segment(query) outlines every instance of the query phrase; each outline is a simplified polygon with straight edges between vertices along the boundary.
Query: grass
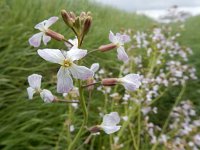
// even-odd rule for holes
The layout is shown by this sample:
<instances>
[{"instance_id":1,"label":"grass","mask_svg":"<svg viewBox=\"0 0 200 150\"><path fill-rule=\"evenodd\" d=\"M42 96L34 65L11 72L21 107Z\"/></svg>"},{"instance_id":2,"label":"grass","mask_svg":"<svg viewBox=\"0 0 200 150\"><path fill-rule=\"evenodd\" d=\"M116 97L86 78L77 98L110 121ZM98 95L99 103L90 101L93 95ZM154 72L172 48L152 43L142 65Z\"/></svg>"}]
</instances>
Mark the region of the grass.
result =
<instances>
[{"instance_id":1,"label":"grass","mask_svg":"<svg viewBox=\"0 0 200 150\"><path fill-rule=\"evenodd\" d=\"M32 101L28 101L26 91L27 85L27 76L33 73L44 75L42 87L49 87L55 94L55 77L58 67L57 65L51 64L44 61L36 54L36 50L28 45L28 38L36 32L33 28L35 24L51 16L60 16L60 10L65 9L79 13L82 11L91 11L93 18L93 25L91 30L85 40L84 46L91 50L96 48L103 43L108 43L108 34L110 30L116 32L123 28L131 28L135 30L145 30L153 26L154 22L143 16L138 16L134 14L130 14L107 7L101 7L84 0L36 0L32 1L22 0L1 0L0 3L0 36L0 94L1 92L0 101L0 149L8 150L35 149L52 149L56 144L59 134L62 129L63 123L68 117L66 104L44 104L38 97ZM198 77L200 75L200 63L199 59L200 53L200 34L198 31L200 24L200 16L187 20L183 36L180 40L181 43L194 49L194 54L191 58L190 63L196 65ZM115 72L118 68L120 64L111 60L116 57L114 52L112 53L96 54L88 58L88 67L93 62L99 62L102 67L106 67ZM200 92L200 80L189 83L187 90L187 96L192 99L200 111L200 103L198 100ZM73 34L61 20L52 27L55 31L59 31L68 38L73 38ZM91 109L90 120L95 120L90 123L98 123L95 117L98 113L96 110L97 107L102 105L101 100L102 94L96 93L100 99L96 98ZM64 45L52 40L48 46L50 48L64 48ZM76 112L77 118L70 118L78 125L81 118L80 112L78 109ZM66 137L65 132L61 137L61 148L66 147L65 141ZM101 138L95 139L101 141ZM95 148L101 149L102 147Z\"/></svg>"}]
</instances>

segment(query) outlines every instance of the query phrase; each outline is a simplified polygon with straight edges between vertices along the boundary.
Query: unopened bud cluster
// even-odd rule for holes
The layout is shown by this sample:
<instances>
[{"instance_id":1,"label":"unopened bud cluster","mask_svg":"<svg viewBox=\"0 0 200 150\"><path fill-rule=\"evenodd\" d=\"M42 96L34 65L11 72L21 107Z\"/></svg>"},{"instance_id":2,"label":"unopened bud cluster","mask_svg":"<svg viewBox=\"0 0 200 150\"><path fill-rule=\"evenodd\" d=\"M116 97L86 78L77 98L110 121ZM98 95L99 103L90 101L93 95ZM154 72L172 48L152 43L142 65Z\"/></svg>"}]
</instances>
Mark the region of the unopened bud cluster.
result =
<instances>
[{"instance_id":1,"label":"unopened bud cluster","mask_svg":"<svg viewBox=\"0 0 200 150\"><path fill-rule=\"evenodd\" d=\"M63 19L67 26L69 26L74 32L77 36L77 37L81 37L81 39L82 41L84 37L88 32L91 26L92 21L92 17L90 16L90 12L81 12L79 16L76 16L76 14L72 12L67 12L66 10L62 10L61 13Z\"/></svg>"}]
</instances>

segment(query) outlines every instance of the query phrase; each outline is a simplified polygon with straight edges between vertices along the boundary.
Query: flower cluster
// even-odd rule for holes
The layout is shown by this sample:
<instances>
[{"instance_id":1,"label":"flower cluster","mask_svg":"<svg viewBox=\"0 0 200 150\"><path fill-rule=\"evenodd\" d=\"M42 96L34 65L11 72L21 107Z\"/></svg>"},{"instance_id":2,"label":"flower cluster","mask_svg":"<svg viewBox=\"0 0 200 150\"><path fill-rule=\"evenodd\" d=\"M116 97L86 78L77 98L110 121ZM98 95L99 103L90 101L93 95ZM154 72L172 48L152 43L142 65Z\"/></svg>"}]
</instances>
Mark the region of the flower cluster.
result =
<instances>
[{"instance_id":1,"label":"flower cluster","mask_svg":"<svg viewBox=\"0 0 200 150\"><path fill-rule=\"evenodd\" d=\"M72 29L75 35L75 39L67 39L61 34L48 28L57 21L59 17L51 17L50 19L42 21L34 27L42 32L36 34L32 36L29 40L30 45L35 47L39 47L42 39L45 45L53 38L58 41L63 42L66 47L67 45L67 50L61 49L52 49L48 48L44 49L38 49L37 52L38 55L45 60L52 63L58 64L60 68L57 73L57 93L62 93L63 97L61 98L55 96L48 90L40 88L41 80L42 76L40 75L34 74L28 77L28 81L31 87L27 88L28 94L30 99L32 99L34 93L40 93L42 99L46 102L68 102L72 103L71 106L75 109L79 108L83 109L84 115L84 121L82 126L78 131L77 138L83 129L83 125L86 126L88 111L86 107L86 103L90 103L84 100L84 89L91 93L93 91L96 84L100 84L99 88L100 87L105 88L108 86L114 86L119 84L124 86L125 90L130 91L137 91L141 85L141 76L138 74L129 73L122 77L111 78L105 75L105 77L101 78L96 74L100 67L99 63L92 64L90 68L83 65L82 59L88 54L88 50L81 49L82 43L91 26L92 20L90 13L83 12L78 16L73 13L62 10L61 13L63 19L67 26ZM112 44L104 45L100 46L96 51L103 52L115 48L117 49L117 55L118 59L124 62L128 62L128 56L125 50L124 44L130 41L130 37L126 34L117 33L114 35L110 30L109 39ZM103 117L103 121L100 125L96 125L88 130L94 135L99 133L102 129L106 134L111 134L119 130L121 126L119 125L120 121L120 118L117 112L112 112L109 114L105 114ZM73 132L75 128L73 124L66 123L71 126L69 126L71 132ZM69 147L74 147L73 142ZM101 70L98 72L101 73Z\"/></svg>"}]
</instances>

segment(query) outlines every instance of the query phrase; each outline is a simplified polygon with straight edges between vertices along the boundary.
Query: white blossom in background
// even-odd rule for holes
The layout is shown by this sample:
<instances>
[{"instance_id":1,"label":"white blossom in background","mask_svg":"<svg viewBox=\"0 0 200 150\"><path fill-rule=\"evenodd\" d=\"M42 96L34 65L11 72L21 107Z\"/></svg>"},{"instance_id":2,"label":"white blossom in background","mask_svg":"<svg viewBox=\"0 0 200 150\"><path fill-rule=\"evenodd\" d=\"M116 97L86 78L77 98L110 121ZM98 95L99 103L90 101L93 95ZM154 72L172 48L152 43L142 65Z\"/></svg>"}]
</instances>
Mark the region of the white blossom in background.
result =
<instances>
[{"instance_id":1,"label":"white blossom in background","mask_svg":"<svg viewBox=\"0 0 200 150\"><path fill-rule=\"evenodd\" d=\"M123 85L124 86L126 90L133 91L137 90L141 85L141 79L140 75L136 74L129 74L121 78L119 78L117 79L119 83Z\"/></svg>"},{"instance_id":2,"label":"white blossom in background","mask_svg":"<svg viewBox=\"0 0 200 150\"><path fill-rule=\"evenodd\" d=\"M49 27L56 22L59 18L57 17L52 17L47 20L45 20L37 24L34 28L39 30L42 31L38 33L33 35L29 40L30 45L34 46L35 47L39 47L41 43L41 40L43 40L43 42L46 46L47 44L51 39L51 37L46 35L46 33Z\"/></svg>"},{"instance_id":3,"label":"white blossom in background","mask_svg":"<svg viewBox=\"0 0 200 150\"><path fill-rule=\"evenodd\" d=\"M61 65L61 66L57 74L57 92L60 93L68 93L73 87L73 81L71 75L75 78L78 79L85 80L93 76L93 72L88 68L84 66L79 66L74 63L74 61L79 60L84 57L87 53L87 50L78 49L76 48L72 48L71 50L67 51L63 51L56 49L48 49L38 50L38 53L40 56L41 57L47 61Z\"/></svg>"},{"instance_id":4,"label":"white blossom in background","mask_svg":"<svg viewBox=\"0 0 200 150\"><path fill-rule=\"evenodd\" d=\"M40 93L41 98L45 101L44 102L50 103L48 102L53 102L53 101L55 98L51 92L52 91L50 91L46 89L41 89L41 82L42 76L37 74L33 74L29 76L28 77L28 82L30 87L27 88L28 95L29 99L33 99L33 95L36 93Z\"/></svg>"},{"instance_id":5,"label":"white blossom in background","mask_svg":"<svg viewBox=\"0 0 200 150\"><path fill-rule=\"evenodd\" d=\"M109 114L104 115L102 124L100 125L100 129L101 128L103 129L105 133L110 134L111 134L118 131L119 130L121 126L120 126L116 124L119 124L120 120L120 118L117 112L112 112Z\"/></svg>"},{"instance_id":6,"label":"white blossom in background","mask_svg":"<svg viewBox=\"0 0 200 150\"><path fill-rule=\"evenodd\" d=\"M124 43L126 43L130 41L130 37L128 35L124 34L116 33L116 35L114 35L112 31L110 31L109 38L110 41L117 46L118 59L124 62L127 62L128 60L128 56L126 52L125 51L124 47Z\"/></svg>"},{"instance_id":7,"label":"white blossom in background","mask_svg":"<svg viewBox=\"0 0 200 150\"><path fill-rule=\"evenodd\" d=\"M69 130L71 131L69 132L73 132L75 129L74 125L70 125L69 129L70 128Z\"/></svg>"}]
</instances>

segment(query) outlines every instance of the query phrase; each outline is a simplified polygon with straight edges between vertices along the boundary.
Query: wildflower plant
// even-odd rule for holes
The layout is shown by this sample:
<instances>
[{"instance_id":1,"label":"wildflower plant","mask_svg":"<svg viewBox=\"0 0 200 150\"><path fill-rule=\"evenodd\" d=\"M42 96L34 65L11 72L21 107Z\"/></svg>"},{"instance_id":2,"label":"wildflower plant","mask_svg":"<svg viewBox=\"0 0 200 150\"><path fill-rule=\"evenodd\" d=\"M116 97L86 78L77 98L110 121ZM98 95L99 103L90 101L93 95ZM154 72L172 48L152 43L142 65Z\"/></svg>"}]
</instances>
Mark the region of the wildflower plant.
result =
<instances>
[{"instance_id":1,"label":"wildflower plant","mask_svg":"<svg viewBox=\"0 0 200 150\"><path fill-rule=\"evenodd\" d=\"M172 35L169 28L154 28L149 32L143 32L128 30L114 34L111 30L108 34L108 40L109 44L104 43L94 50L82 48L85 41L85 37L88 33L92 24L91 12L81 12L79 16L72 12L68 12L62 9L61 14L63 20L67 26L74 34L74 40L59 33L48 28L58 20L58 17L53 17L36 25L35 28L40 30L41 32L34 35L29 39L30 46L39 47L42 39L45 45L52 39L56 40L63 43L63 49L56 49L46 48L37 50L38 55L45 60L59 65L57 76L57 81L55 85L58 89L52 93L58 93L57 96L52 94L49 90L41 88L41 82L42 76L34 73L28 77L29 87L27 89L29 99L33 99L33 95L38 93L44 101L52 104L57 102L68 103L70 110L73 106L74 111L78 109L82 111L82 117L78 121L83 123L79 126L72 122L65 122L64 125L68 125L70 133L67 134L67 138L72 138L69 143L67 139L67 147L69 150L78 149L83 149L83 147L94 141L96 136L101 136L102 131L109 134L109 149L145 149L143 142L147 143L145 148L154 150L158 147L177 149L176 144L173 139L187 147L198 149L200 137L199 130L199 121L189 118L196 115L195 110L189 109L193 105L188 101L180 103L182 110L178 105L186 87L186 81L192 79L197 79L195 72L195 68L187 64L188 59L188 55L192 54L192 49L180 46L176 39L180 36L180 34ZM181 86L182 88L175 101L171 112L163 125L157 125L151 121L151 114L155 115L159 113L159 109L156 105L157 101L161 100L168 91L177 86ZM89 66L85 66L88 57L94 53L103 53L111 51L117 50L117 57L122 64L119 70L119 76L114 75L105 68L102 68L99 62L95 62ZM104 104L94 109L99 115L96 124L91 124L88 118L92 107L91 101L96 92L102 92L105 99L98 99ZM192 139L185 141L185 135L192 133ZM56 149L59 149L60 133L56 145ZM102 140L103 146L108 141ZM184 129L182 130L177 126L181 125ZM90 148L94 149L93 143ZM176 135L181 139L177 140ZM170 121L171 117L174 121ZM170 132L166 131L173 130Z\"/></svg>"}]
</instances>

